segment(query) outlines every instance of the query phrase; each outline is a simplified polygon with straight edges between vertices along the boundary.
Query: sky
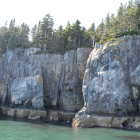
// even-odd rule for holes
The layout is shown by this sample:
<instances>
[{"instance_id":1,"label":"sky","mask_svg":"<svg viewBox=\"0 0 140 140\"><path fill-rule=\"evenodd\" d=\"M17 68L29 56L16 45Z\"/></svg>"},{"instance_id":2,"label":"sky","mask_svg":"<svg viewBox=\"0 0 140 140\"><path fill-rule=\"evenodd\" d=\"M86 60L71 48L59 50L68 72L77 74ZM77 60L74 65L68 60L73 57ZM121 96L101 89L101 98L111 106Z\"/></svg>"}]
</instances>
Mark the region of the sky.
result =
<instances>
[{"instance_id":1,"label":"sky","mask_svg":"<svg viewBox=\"0 0 140 140\"><path fill-rule=\"evenodd\" d=\"M10 22L9 21L14 18L16 19L17 26L24 22L30 26L32 29L33 25L34 25L38 23L38 21L42 19L44 15L48 14L48 13L53 17L54 21L54 28L58 28L60 25L65 26L67 23L67 21L71 21L69 22L72 23L76 21L76 19L80 20L82 26L89 28L92 23L95 23L96 26L101 22L102 18L106 17L107 13L113 13L115 14L120 5L120 3L126 4L129 0L0 0L0 26L4 25L6 21Z\"/></svg>"}]
</instances>

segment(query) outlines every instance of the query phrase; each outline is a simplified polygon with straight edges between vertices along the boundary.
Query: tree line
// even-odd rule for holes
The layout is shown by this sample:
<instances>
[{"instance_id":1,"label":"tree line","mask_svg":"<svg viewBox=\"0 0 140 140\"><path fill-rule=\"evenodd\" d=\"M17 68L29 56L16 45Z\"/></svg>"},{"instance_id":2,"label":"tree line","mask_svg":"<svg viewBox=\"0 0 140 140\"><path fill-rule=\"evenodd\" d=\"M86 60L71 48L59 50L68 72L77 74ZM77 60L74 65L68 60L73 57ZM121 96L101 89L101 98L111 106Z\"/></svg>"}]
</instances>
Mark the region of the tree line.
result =
<instances>
[{"instance_id":1,"label":"tree line","mask_svg":"<svg viewBox=\"0 0 140 140\"><path fill-rule=\"evenodd\" d=\"M102 19L102 22L95 29L95 27L94 23L92 23L90 28L86 30L86 28L81 26L80 20L76 20L72 25L69 21L65 27L61 26L57 28L59 29L54 29L54 21L51 15L48 14L43 17L44 18L37 23L39 24L35 24L33 28L31 30L28 25L24 23L19 26L16 25L16 23L15 19L12 19L9 24L10 25L5 24L4 26L0 27L0 52L4 52L7 50L12 50L16 48L21 48L38 47L42 49L42 51L46 52L59 53L63 53L68 50L75 49L81 47L92 47L93 43L93 35L95 38L95 43L103 43L107 41L114 40L116 39L114 38L120 37L126 35L140 34L140 3L136 0L130 0L127 5L126 3L125 5L121 4L118 10L116 15L108 13L105 19ZM29 35L32 39L33 40L29 40Z\"/></svg>"},{"instance_id":2,"label":"tree line","mask_svg":"<svg viewBox=\"0 0 140 140\"><path fill-rule=\"evenodd\" d=\"M105 19L102 19L102 21L99 25L96 30L96 42L104 43L104 42L108 41L113 40L118 37L120 37L126 35L136 35L140 34L140 4L139 0L131 0L127 3L129 4L121 4L118 10L116 15L108 13Z\"/></svg>"},{"instance_id":3,"label":"tree line","mask_svg":"<svg viewBox=\"0 0 140 140\"><path fill-rule=\"evenodd\" d=\"M38 24L33 27L32 32L32 46L36 47L40 47L44 50L50 51L53 52L64 52L71 49L75 49L81 47L91 47L92 45L91 33L92 35L95 31L95 25L92 30L93 31L90 31L91 29L86 30L85 28L81 26L81 24L79 20L77 20L71 25L69 21L64 29L61 25L57 30L54 30L53 28L54 22L52 17L48 14L44 16L44 17Z\"/></svg>"},{"instance_id":4,"label":"tree line","mask_svg":"<svg viewBox=\"0 0 140 140\"><path fill-rule=\"evenodd\" d=\"M10 22L8 27L7 28L7 23L5 23L5 25L1 27L0 28L0 52L2 52L2 53L9 49L12 50L16 48L24 48L29 47L30 42L29 41L29 32L30 30L28 25L24 23L19 26L16 26L15 19L12 19Z\"/></svg>"}]
</instances>

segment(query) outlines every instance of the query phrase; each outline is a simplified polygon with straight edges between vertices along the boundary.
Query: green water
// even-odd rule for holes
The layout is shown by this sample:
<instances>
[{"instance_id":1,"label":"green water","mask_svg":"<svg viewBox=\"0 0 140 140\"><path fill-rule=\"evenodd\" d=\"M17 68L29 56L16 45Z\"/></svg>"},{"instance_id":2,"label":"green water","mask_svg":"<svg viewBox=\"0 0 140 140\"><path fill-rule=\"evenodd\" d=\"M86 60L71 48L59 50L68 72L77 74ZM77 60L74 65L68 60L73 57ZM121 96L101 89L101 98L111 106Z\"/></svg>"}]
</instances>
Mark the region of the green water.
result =
<instances>
[{"instance_id":1,"label":"green water","mask_svg":"<svg viewBox=\"0 0 140 140\"><path fill-rule=\"evenodd\" d=\"M12 121L0 120L0 140L140 140L140 132L133 131L119 130L115 129L95 128L73 128L66 126L50 125L52 124L42 123L38 124L36 123L22 122Z\"/></svg>"}]
</instances>

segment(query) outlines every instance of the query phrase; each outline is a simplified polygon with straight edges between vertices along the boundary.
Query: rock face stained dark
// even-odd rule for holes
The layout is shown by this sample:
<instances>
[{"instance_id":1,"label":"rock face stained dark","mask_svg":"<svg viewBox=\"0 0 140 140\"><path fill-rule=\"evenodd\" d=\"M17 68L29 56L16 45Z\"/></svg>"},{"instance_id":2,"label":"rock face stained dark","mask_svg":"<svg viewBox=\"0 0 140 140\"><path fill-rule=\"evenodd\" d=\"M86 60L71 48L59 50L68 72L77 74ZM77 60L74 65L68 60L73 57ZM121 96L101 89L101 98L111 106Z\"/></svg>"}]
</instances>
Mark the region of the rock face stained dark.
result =
<instances>
[{"instance_id":1,"label":"rock face stained dark","mask_svg":"<svg viewBox=\"0 0 140 140\"><path fill-rule=\"evenodd\" d=\"M7 51L6 54L1 54L0 57L0 102L1 106L5 106L9 108L35 109L41 110L44 109L60 110L68 112L75 112L79 110L83 107L82 82L85 69L87 59L92 49L84 48L80 48L76 50L72 50L67 52L63 55L55 54L43 54L40 49L34 48L30 48L30 49L10 51Z\"/></svg>"},{"instance_id":2,"label":"rock face stained dark","mask_svg":"<svg viewBox=\"0 0 140 140\"><path fill-rule=\"evenodd\" d=\"M23 106L27 108L31 108L31 107L39 109L43 109L44 108L43 97L43 83L42 76L38 75L34 76L18 78L14 79L10 86L10 92L11 102L13 106L14 104L16 108L17 107Z\"/></svg>"},{"instance_id":3,"label":"rock face stained dark","mask_svg":"<svg viewBox=\"0 0 140 140\"><path fill-rule=\"evenodd\" d=\"M91 49L85 48L80 48L76 50L67 51L64 55L54 54L43 54L41 50L36 48L32 48L23 50L8 51L4 54L0 54L0 99L1 113L6 116L32 119L34 120L44 118L42 119L57 120L63 120L67 121L72 119L75 115L73 122L73 126L90 127L98 126L109 127L127 127L140 129L140 52L140 36L126 36L113 42L109 42L104 45L96 45L91 53Z\"/></svg>"},{"instance_id":4,"label":"rock face stained dark","mask_svg":"<svg viewBox=\"0 0 140 140\"><path fill-rule=\"evenodd\" d=\"M104 115L111 116L128 116L132 115L134 116L140 114L140 36L129 36L118 39L118 41L106 43L106 44L97 48L96 45L91 53L88 59L86 68L83 81L83 90L84 102L84 106L81 111L76 114L75 124L77 119L80 123L79 119L83 116L82 121L90 118L90 115L95 115L95 114L100 116Z\"/></svg>"}]
</instances>

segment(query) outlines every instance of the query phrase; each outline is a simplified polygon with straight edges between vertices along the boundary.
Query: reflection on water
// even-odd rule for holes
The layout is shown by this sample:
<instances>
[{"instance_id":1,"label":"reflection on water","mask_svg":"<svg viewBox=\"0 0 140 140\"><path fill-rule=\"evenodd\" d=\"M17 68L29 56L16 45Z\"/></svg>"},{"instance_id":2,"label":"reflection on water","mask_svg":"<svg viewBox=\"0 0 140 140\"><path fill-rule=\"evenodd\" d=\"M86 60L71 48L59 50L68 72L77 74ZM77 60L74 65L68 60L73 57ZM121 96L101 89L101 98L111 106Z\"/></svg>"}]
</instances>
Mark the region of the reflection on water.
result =
<instances>
[{"instance_id":1,"label":"reflection on water","mask_svg":"<svg viewBox=\"0 0 140 140\"><path fill-rule=\"evenodd\" d=\"M95 128L72 128L68 126L64 126L62 123L62 126L58 125L54 125L46 123L35 123L25 122L9 121L1 120L0 123L0 140L127 140L125 139L132 140L140 140L140 132L121 130L115 129Z\"/></svg>"},{"instance_id":2,"label":"reflection on water","mask_svg":"<svg viewBox=\"0 0 140 140\"><path fill-rule=\"evenodd\" d=\"M131 135L127 136L118 136L118 138L121 138L129 140L140 140L140 136L136 135Z\"/></svg>"}]
</instances>

